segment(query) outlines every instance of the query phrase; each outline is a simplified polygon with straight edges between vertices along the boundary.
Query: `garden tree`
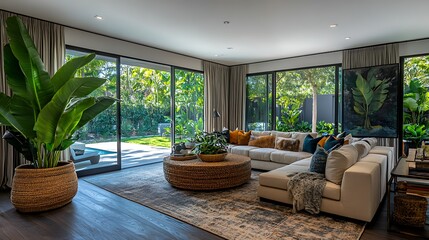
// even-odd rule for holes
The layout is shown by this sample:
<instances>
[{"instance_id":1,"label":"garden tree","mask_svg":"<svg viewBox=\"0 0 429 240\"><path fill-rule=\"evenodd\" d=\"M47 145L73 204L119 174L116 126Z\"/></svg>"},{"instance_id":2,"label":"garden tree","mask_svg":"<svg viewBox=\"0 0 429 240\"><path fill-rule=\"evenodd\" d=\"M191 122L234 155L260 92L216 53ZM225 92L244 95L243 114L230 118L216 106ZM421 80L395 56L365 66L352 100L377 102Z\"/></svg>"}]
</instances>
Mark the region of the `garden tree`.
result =
<instances>
[{"instance_id":1,"label":"garden tree","mask_svg":"<svg viewBox=\"0 0 429 240\"><path fill-rule=\"evenodd\" d=\"M159 70L146 68L138 66L121 65L121 103L122 109L121 113L122 123L122 130L123 134L128 136L143 135L152 135L157 134L158 123L166 122L170 114L170 85L171 81L170 72Z\"/></svg>"},{"instance_id":2,"label":"garden tree","mask_svg":"<svg viewBox=\"0 0 429 240\"><path fill-rule=\"evenodd\" d=\"M312 124L312 131L316 133L317 121L317 94L333 94L335 91L335 66L331 67L326 67L297 70L281 72L277 72L277 90L276 92L277 104L285 109L289 109L289 118L296 116L297 108L301 108L306 98L313 97ZM292 112L290 108L295 109Z\"/></svg>"},{"instance_id":3,"label":"garden tree","mask_svg":"<svg viewBox=\"0 0 429 240\"><path fill-rule=\"evenodd\" d=\"M419 80L422 86L429 87L429 55L425 55L427 56L416 57L406 58L404 62L404 85L409 86L412 79L413 80Z\"/></svg>"},{"instance_id":4,"label":"garden tree","mask_svg":"<svg viewBox=\"0 0 429 240\"><path fill-rule=\"evenodd\" d=\"M203 131L204 85L204 81L203 74L196 72L177 69L175 71L175 116L176 134L179 138L186 137L193 137L197 131Z\"/></svg>"}]
</instances>

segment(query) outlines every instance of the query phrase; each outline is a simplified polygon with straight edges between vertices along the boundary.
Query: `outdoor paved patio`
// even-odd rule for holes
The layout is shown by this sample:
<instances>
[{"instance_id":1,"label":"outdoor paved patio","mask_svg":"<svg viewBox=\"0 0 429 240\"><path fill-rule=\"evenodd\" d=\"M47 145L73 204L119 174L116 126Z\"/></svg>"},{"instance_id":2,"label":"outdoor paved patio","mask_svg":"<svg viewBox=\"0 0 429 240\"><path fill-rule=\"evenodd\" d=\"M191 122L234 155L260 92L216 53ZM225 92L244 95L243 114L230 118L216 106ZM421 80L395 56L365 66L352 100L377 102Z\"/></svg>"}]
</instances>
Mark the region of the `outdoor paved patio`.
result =
<instances>
[{"instance_id":1,"label":"outdoor paved patio","mask_svg":"<svg viewBox=\"0 0 429 240\"><path fill-rule=\"evenodd\" d=\"M169 148L152 146L121 142L121 148L122 168L126 168L151 163L158 162L162 161L164 157L169 155L171 150ZM102 167L106 166L117 165L117 142L105 142L103 143L86 144L86 148L92 148L102 150L110 153L105 153L101 151L99 163L91 165L90 161L86 161L75 163L75 166L77 171Z\"/></svg>"}]
</instances>

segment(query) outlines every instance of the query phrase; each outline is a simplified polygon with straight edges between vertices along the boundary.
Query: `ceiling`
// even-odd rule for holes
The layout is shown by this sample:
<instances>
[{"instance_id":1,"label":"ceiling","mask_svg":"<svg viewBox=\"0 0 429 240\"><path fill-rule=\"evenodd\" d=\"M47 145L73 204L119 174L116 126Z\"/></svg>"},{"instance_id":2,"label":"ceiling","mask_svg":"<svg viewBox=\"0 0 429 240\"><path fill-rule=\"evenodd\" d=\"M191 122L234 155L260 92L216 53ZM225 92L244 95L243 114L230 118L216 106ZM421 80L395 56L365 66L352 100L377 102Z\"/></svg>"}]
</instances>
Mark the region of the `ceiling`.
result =
<instances>
[{"instance_id":1,"label":"ceiling","mask_svg":"<svg viewBox=\"0 0 429 240\"><path fill-rule=\"evenodd\" d=\"M0 0L0 9L6 10L117 38L228 65L255 62L332 51L391 42L429 38L429 0L423 0L293 0L122 0L37 0ZM102 16L104 20L95 20L94 15ZM337 24L336 28L331 28L330 24Z\"/></svg>"}]
</instances>

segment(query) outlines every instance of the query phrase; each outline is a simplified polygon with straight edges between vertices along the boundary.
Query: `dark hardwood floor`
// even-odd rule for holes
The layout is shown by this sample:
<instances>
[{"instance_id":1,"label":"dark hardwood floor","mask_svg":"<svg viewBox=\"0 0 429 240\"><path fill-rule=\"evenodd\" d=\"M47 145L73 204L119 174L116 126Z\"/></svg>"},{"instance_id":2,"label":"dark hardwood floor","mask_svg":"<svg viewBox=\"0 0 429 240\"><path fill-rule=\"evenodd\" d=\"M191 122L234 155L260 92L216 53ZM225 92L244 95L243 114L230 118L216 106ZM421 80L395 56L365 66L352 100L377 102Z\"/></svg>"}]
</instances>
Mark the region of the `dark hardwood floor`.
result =
<instances>
[{"instance_id":1,"label":"dark hardwood floor","mask_svg":"<svg viewBox=\"0 0 429 240\"><path fill-rule=\"evenodd\" d=\"M64 207L56 210L33 214L21 214L14 209L10 202L8 192L0 192L0 239L4 240L9 239L96 239L205 239L223 239L215 235L133 202L97 187L80 179L78 193L71 203ZM387 231L386 216L386 201L384 201L372 222L367 224L365 231L361 238L365 240L398 239L419 239L415 237ZM142 167L142 173L150 170L155 164L146 168Z\"/></svg>"}]
</instances>

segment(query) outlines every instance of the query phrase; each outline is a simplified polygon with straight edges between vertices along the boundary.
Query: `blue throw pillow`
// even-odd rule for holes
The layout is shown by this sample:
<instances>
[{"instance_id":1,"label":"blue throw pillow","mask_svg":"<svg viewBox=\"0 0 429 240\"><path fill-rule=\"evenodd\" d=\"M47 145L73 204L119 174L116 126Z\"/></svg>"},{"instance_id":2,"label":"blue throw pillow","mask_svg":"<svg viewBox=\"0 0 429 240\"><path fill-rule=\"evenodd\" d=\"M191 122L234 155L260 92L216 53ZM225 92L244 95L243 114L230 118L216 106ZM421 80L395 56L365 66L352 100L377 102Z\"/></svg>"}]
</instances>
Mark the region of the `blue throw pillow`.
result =
<instances>
[{"instance_id":1,"label":"blue throw pillow","mask_svg":"<svg viewBox=\"0 0 429 240\"><path fill-rule=\"evenodd\" d=\"M318 145L313 155L311 160L310 165L309 171L312 172L320 173L321 174L325 174L326 162L327 162L328 152L323 148L319 146Z\"/></svg>"},{"instance_id":2,"label":"blue throw pillow","mask_svg":"<svg viewBox=\"0 0 429 240\"><path fill-rule=\"evenodd\" d=\"M326 141L324 147L325 150L329 150L335 146L339 144L342 145L344 144L344 138L338 139L336 139L332 136L330 136Z\"/></svg>"},{"instance_id":3,"label":"blue throw pillow","mask_svg":"<svg viewBox=\"0 0 429 240\"><path fill-rule=\"evenodd\" d=\"M310 134L305 137L303 145L303 151L306 152L313 154L316 150L318 142L324 137L313 138Z\"/></svg>"}]
</instances>

